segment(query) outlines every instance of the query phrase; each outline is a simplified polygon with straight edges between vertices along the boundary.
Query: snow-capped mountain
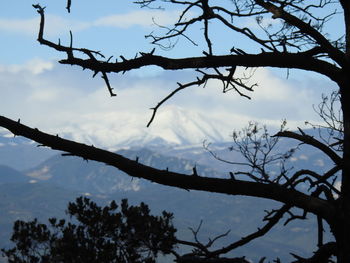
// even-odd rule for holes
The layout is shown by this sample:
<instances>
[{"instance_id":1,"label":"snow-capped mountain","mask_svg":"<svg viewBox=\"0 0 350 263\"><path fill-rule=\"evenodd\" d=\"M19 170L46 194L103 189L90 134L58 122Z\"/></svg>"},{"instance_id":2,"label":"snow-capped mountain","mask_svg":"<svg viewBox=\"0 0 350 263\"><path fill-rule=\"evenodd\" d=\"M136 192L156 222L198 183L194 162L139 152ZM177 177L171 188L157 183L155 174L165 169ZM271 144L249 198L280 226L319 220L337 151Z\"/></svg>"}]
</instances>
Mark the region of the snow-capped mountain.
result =
<instances>
[{"instance_id":1,"label":"snow-capped mountain","mask_svg":"<svg viewBox=\"0 0 350 263\"><path fill-rule=\"evenodd\" d=\"M185 110L174 106L170 106L160 112L149 132L151 135L162 138L166 141L181 145L188 145L200 143L204 140L208 140L214 142L220 142L228 140L227 131L233 128L229 126L221 121L205 116L198 112Z\"/></svg>"},{"instance_id":2,"label":"snow-capped mountain","mask_svg":"<svg viewBox=\"0 0 350 263\"><path fill-rule=\"evenodd\" d=\"M109 148L115 150L122 147L137 146L162 145L192 145L201 143L205 140L212 142L220 142L229 140L229 135L232 130L232 126L222 121L209 116L204 116L198 112L181 108L176 106L166 106L159 109L153 122L149 128L146 127L150 114L145 115L143 119L135 113L123 113L118 116L118 114L111 113L107 115L98 123L72 125L66 128L60 135L86 143Z\"/></svg>"}]
</instances>

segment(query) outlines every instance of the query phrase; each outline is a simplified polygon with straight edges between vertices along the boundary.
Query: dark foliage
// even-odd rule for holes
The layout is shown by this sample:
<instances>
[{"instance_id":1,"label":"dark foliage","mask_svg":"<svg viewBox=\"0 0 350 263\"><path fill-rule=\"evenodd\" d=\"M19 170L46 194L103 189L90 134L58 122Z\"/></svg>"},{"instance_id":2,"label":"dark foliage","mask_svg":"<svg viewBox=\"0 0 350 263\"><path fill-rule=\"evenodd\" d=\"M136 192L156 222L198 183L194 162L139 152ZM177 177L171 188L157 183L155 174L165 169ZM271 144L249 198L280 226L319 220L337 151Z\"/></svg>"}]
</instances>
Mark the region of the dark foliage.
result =
<instances>
[{"instance_id":1,"label":"dark foliage","mask_svg":"<svg viewBox=\"0 0 350 263\"><path fill-rule=\"evenodd\" d=\"M176 242L175 235L176 230L172 224L172 214L164 211L161 216L152 216L146 204L142 203L138 206L129 206L126 199L122 200L120 207L113 201L107 206L101 207L87 198L79 197L74 203L69 203L67 212L73 220L69 223L64 219L49 218L49 225L40 223L35 219L29 222L17 220L14 225L14 230L11 240L15 243L15 247L8 249L2 249L3 254L7 257L9 263L19 263L70 262L75 263L84 262L127 263L139 263L144 262L153 263L159 253L170 254Z\"/></svg>"}]
</instances>

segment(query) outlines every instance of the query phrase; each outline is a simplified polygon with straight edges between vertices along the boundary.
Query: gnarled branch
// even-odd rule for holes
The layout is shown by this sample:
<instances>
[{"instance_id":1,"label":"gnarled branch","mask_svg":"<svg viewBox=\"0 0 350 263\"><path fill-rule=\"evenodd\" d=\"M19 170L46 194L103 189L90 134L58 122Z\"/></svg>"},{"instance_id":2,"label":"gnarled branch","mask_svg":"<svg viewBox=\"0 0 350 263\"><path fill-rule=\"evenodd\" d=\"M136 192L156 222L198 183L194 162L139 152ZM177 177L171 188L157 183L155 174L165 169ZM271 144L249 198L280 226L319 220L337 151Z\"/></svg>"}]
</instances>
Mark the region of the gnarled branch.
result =
<instances>
[{"instance_id":1,"label":"gnarled branch","mask_svg":"<svg viewBox=\"0 0 350 263\"><path fill-rule=\"evenodd\" d=\"M325 153L335 164L341 166L342 164L342 158L337 154L329 147L316 139L313 137L304 133L303 134L299 134L291 131L281 131L274 135L274 136L290 138L295 139L301 142L314 147Z\"/></svg>"},{"instance_id":2,"label":"gnarled branch","mask_svg":"<svg viewBox=\"0 0 350 263\"><path fill-rule=\"evenodd\" d=\"M201 176L194 176L157 169L144 165L115 153L84 144L75 142L42 132L37 129L34 129L0 115L0 126L6 128L14 134L28 138L53 149L63 151L79 157L104 163L115 167L133 177L141 178L164 185L176 187L188 190L198 190L233 195L241 195L264 198L278 201L290 206L295 206L320 216L330 222L333 218L335 208L333 204L327 201L317 197L312 197L293 189L288 189L276 184L267 184L247 181L226 179L205 177Z\"/></svg>"}]
</instances>

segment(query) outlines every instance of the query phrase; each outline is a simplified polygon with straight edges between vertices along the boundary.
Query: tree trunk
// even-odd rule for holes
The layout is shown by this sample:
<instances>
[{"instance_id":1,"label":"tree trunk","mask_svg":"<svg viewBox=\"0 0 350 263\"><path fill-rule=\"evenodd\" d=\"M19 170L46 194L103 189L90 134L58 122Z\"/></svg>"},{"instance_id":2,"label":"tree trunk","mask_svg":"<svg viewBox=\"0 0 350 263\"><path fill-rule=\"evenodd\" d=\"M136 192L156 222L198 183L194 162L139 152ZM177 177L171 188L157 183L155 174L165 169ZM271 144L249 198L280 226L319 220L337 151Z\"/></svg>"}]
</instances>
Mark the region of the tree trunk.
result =
<instances>
[{"instance_id":1,"label":"tree trunk","mask_svg":"<svg viewBox=\"0 0 350 263\"><path fill-rule=\"evenodd\" d=\"M337 252L337 263L350 263L350 88L350 79L345 72L344 76L345 80L340 87L341 100L341 104L343 115L344 134L343 153L342 181L341 192L341 197L342 198L338 199L336 219L331 226L337 242L338 251Z\"/></svg>"},{"instance_id":2,"label":"tree trunk","mask_svg":"<svg viewBox=\"0 0 350 263\"><path fill-rule=\"evenodd\" d=\"M336 218L338 219L331 224L331 228L333 233L335 237L337 249L336 253L337 263L349 263L350 261L350 226L349 219L350 221L349 213L349 209L342 209L340 205L339 208Z\"/></svg>"}]
</instances>

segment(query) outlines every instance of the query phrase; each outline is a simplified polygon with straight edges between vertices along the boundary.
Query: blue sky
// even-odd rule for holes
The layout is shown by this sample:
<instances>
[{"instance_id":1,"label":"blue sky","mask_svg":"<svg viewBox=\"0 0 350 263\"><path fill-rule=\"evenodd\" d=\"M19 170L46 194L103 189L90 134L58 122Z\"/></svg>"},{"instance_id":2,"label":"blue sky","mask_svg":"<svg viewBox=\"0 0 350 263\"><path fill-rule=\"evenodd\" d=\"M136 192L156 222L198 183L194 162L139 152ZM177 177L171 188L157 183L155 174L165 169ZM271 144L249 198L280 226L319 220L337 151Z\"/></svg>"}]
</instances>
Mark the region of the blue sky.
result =
<instances>
[{"instance_id":1,"label":"blue sky","mask_svg":"<svg viewBox=\"0 0 350 263\"><path fill-rule=\"evenodd\" d=\"M39 18L30 1L26 0L7 1L0 11L0 86L1 90L0 105L0 114L16 119L20 118L25 123L54 133L65 132L75 133L78 139L87 140L86 134L96 138L101 144L107 146L118 140L117 136L111 136L112 130L143 130L151 114L149 109L176 87L176 82L191 79L194 75L189 71L164 72L156 68L144 69L122 75L111 75L110 79L119 96L110 98L102 80L98 77L91 79L91 72L83 72L80 68L60 65L56 62L62 55L44 46L40 46L36 39ZM234 93L222 94L217 83L210 83L205 89L201 87L184 91L166 104L160 111L167 112L177 106L185 112L198 112L214 123L218 123L223 135L228 141L231 130L241 128L247 121L254 120L276 127L285 117L289 122L291 128L302 126L305 120L318 121L311 106L320 102L321 94L331 92L335 86L331 81L318 75L292 70L287 80L286 71L266 69L258 69L252 81L260 83L250 101L241 97ZM132 57L139 51L149 51L153 48L143 36L158 28L152 24L152 17L161 25L169 25L176 19L177 9L157 10L141 9L130 1L112 1L72 0L72 14L66 13L64 0L40 1L41 6L46 6L47 30L46 37L52 41L60 39L62 43L68 43L69 29L73 31L75 46L100 50L107 55ZM195 47L181 38L178 44L172 51L155 50L157 54L175 57L188 56L201 53L203 46ZM216 49L222 53L229 48L228 34L213 25L215 29ZM168 124L156 118L152 128L152 132L162 129ZM200 43L200 31L196 30L192 35ZM243 48L248 43L243 41L239 43Z\"/></svg>"}]
</instances>

